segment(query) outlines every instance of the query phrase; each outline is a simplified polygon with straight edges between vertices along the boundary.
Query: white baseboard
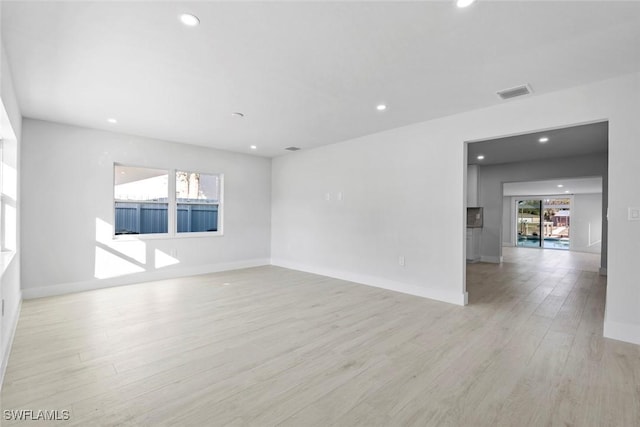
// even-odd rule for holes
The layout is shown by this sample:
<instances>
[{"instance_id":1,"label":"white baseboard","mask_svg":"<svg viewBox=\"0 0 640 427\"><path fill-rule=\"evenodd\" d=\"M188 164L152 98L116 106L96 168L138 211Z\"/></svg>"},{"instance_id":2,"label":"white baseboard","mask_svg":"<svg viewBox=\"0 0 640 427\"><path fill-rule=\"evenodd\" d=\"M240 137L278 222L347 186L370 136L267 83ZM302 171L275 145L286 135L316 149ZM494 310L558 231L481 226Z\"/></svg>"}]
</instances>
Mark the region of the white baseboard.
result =
<instances>
[{"instance_id":1,"label":"white baseboard","mask_svg":"<svg viewBox=\"0 0 640 427\"><path fill-rule=\"evenodd\" d=\"M604 325L604 337L640 345L640 324L636 324L622 323L613 321L605 320Z\"/></svg>"},{"instance_id":2,"label":"white baseboard","mask_svg":"<svg viewBox=\"0 0 640 427\"><path fill-rule=\"evenodd\" d=\"M19 300L17 308L13 314L12 318L5 320L9 322L10 328L10 334L8 338L6 347L2 354L2 358L0 362L0 390L2 390L3 381L11 352L11 350L15 335L21 310L22 296L19 294L18 296Z\"/></svg>"},{"instance_id":3,"label":"white baseboard","mask_svg":"<svg viewBox=\"0 0 640 427\"><path fill-rule=\"evenodd\" d=\"M468 302L468 292L463 292L457 293L434 288L430 288L403 283L377 277L323 268L319 268L301 264L289 262L284 260L272 259L271 264L277 266L295 270L307 272L357 283L407 294L440 301L458 305L466 305Z\"/></svg>"},{"instance_id":4,"label":"white baseboard","mask_svg":"<svg viewBox=\"0 0 640 427\"><path fill-rule=\"evenodd\" d=\"M601 267L599 270L599 275L602 276L607 276L607 268L605 267Z\"/></svg>"},{"instance_id":5,"label":"white baseboard","mask_svg":"<svg viewBox=\"0 0 640 427\"><path fill-rule=\"evenodd\" d=\"M498 256L481 256L480 260L481 262L490 263L494 263L499 264L503 262L503 258L502 256L496 257Z\"/></svg>"},{"instance_id":6,"label":"white baseboard","mask_svg":"<svg viewBox=\"0 0 640 427\"><path fill-rule=\"evenodd\" d=\"M24 288L22 292L23 299L30 299L61 295L105 288L159 280L171 279L181 277L205 274L238 269L269 265L271 260L266 259L254 259L215 264L182 267L178 266L165 269L133 274L124 276L106 279L97 279L78 282L64 283L47 286Z\"/></svg>"}]
</instances>

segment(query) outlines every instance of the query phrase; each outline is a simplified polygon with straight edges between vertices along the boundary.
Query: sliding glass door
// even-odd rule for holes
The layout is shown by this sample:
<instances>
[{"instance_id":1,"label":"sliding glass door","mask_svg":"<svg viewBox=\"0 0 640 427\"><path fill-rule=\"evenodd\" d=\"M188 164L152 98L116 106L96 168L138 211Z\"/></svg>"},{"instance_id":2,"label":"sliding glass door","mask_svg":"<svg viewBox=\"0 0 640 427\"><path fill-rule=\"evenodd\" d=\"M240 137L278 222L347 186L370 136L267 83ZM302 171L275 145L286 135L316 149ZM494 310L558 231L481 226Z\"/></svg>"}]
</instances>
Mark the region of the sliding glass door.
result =
<instances>
[{"instance_id":1,"label":"sliding glass door","mask_svg":"<svg viewBox=\"0 0 640 427\"><path fill-rule=\"evenodd\" d=\"M522 200L518 201L517 212L517 234L518 232L517 246L528 247L541 247L542 242L541 235L541 224L542 200L537 200Z\"/></svg>"},{"instance_id":2,"label":"sliding glass door","mask_svg":"<svg viewBox=\"0 0 640 427\"><path fill-rule=\"evenodd\" d=\"M570 246L570 198L551 198L543 200L544 239L543 244L545 248L562 249L568 250Z\"/></svg>"},{"instance_id":3,"label":"sliding glass door","mask_svg":"<svg viewBox=\"0 0 640 427\"><path fill-rule=\"evenodd\" d=\"M570 244L570 198L549 198L547 199L532 199L518 200L516 216L517 237L517 247L529 247L559 249L569 250Z\"/></svg>"}]
</instances>

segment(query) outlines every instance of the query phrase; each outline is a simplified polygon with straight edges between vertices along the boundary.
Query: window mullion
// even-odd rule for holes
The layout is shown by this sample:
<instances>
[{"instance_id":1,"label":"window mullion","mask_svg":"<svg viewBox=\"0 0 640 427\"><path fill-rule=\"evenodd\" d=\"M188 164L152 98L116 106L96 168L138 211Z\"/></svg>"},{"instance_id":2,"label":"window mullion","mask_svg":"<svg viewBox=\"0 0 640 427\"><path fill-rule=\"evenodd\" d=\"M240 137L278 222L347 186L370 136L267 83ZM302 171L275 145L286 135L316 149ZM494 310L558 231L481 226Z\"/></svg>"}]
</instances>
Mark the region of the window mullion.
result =
<instances>
[{"instance_id":1,"label":"window mullion","mask_svg":"<svg viewBox=\"0 0 640 427\"><path fill-rule=\"evenodd\" d=\"M169 174L168 190L169 194L168 207L168 216L169 234L173 236L177 235L177 212L176 189L176 169L170 169Z\"/></svg>"}]
</instances>

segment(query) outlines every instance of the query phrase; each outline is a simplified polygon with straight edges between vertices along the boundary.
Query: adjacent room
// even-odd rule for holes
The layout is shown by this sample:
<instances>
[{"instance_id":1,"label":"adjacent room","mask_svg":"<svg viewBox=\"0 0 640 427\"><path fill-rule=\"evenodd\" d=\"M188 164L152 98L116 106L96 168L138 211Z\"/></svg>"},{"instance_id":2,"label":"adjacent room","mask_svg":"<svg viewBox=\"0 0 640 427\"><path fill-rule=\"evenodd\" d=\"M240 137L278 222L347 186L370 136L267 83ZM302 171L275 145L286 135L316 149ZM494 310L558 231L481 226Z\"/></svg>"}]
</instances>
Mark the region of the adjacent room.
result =
<instances>
[{"instance_id":1,"label":"adjacent room","mask_svg":"<svg viewBox=\"0 0 640 427\"><path fill-rule=\"evenodd\" d=\"M601 254L600 271L606 276L607 258L606 244L607 222L601 219L607 215L608 199L608 123L604 121L541 131L469 143L467 153L467 212L475 209L482 213L482 218L477 227L467 225L467 260L471 262L481 261L498 263L502 261L502 251L504 247L554 249Z\"/></svg>"},{"instance_id":2,"label":"adjacent room","mask_svg":"<svg viewBox=\"0 0 640 427\"><path fill-rule=\"evenodd\" d=\"M496 1L492 0L380 1L1 1L0 6L0 400L2 425L129 426L409 426L627 426L640 425L640 289L637 281L640 227L640 1Z\"/></svg>"}]
</instances>

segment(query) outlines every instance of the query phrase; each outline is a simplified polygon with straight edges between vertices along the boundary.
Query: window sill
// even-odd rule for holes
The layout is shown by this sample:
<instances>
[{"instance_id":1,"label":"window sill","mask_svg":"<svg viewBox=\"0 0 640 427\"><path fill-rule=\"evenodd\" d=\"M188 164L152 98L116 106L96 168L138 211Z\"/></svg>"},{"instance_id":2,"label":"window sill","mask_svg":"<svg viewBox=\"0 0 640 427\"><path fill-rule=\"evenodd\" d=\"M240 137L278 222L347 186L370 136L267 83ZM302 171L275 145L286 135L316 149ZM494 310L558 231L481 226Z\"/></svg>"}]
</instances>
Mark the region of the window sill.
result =
<instances>
[{"instance_id":1,"label":"window sill","mask_svg":"<svg viewBox=\"0 0 640 427\"><path fill-rule=\"evenodd\" d=\"M225 233L221 232L197 232L187 233L165 234L131 234L113 235L113 241L133 241L156 240L170 240L190 238L206 238L221 237Z\"/></svg>"},{"instance_id":2,"label":"window sill","mask_svg":"<svg viewBox=\"0 0 640 427\"><path fill-rule=\"evenodd\" d=\"M4 276L5 272L13 259L15 257L16 253L15 251L2 251L4 252L0 252L0 278Z\"/></svg>"}]
</instances>

